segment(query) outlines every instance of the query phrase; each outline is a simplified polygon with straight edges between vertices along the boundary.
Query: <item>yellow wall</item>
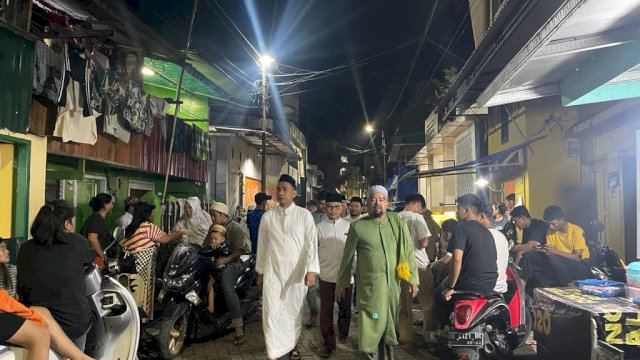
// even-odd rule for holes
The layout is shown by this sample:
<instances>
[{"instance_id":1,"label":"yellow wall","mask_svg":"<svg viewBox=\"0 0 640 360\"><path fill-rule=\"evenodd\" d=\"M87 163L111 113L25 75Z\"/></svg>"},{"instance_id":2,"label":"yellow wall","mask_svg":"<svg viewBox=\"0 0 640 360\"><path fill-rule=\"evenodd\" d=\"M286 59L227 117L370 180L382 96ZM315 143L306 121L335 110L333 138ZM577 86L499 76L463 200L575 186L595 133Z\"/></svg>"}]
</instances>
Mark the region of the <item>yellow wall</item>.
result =
<instances>
[{"instance_id":1,"label":"yellow wall","mask_svg":"<svg viewBox=\"0 0 640 360\"><path fill-rule=\"evenodd\" d=\"M623 205L623 187L635 188L636 184L624 184L622 177L622 157L633 156L636 150L636 131L640 129L640 119L634 119L630 121L620 121L614 118L605 121L616 123L619 127L615 129L608 129L604 131L597 131L598 135L586 139L582 143L584 147L583 151L586 171L592 175L591 181L595 187L597 199L597 217L605 226L605 230L600 236L600 240L608 244L619 254L624 257L624 241L625 237L624 230L624 220L636 222L636 219L625 216ZM610 172L619 172L621 186L616 189L609 189L608 178Z\"/></svg>"},{"instance_id":2,"label":"yellow wall","mask_svg":"<svg viewBox=\"0 0 640 360\"><path fill-rule=\"evenodd\" d=\"M500 111L499 107L493 108L490 116L492 126L489 135L489 154L520 144L527 139L535 137L542 130L542 134L549 134L546 138L533 143L527 151L527 161L526 169L516 177L516 194L520 195L533 217L541 218L545 207L552 204L558 205L564 209L569 209L575 206L574 197L581 185L580 162L578 158L569 158L560 130L557 125L545 128L545 121L551 114L562 119L561 123L566 129L577 120L577 111L573 108L565 108L561 106L559 97L550 97L517 104L507 105L509 110L515 117L509 125L509 142L501 144L499 121ZM503 184L494 184L500 188Z\"/></svg>"},{"instance_id":3,"label":"yellow wall","mask_svg":"<svg viewBox=\"0 0 640 360\"><path fill-rule=\"evenodd\" d=\"M2 179L2 186L0 186L0 208L0 214L12 214L13 208L13 190L14 173L13 169L14 149L12 144L0 143L0 179ZM12 236L12 216L0 216L0 237L7 238Z\"/></svg>"},{"instance_id":4,"label":"yellow wall","mask_svg":"<svg viewBox=\"0 0 640 360\"><path fill-rule=\"evenodd\" d=\"M46 138L33 135L16 133L0 129L0 135L4 135L11 136L16 138L29 140L31 144L30 175L29 198L29 223L30 225L38 212L40 207L44 205L45 197L45 179L46 169L47 147L47 142ZM9 215L4 213L0 215L0 222L5 222L4 218ZM2 188L6 184L3 179Z\"/></svg>"}]
</instances>

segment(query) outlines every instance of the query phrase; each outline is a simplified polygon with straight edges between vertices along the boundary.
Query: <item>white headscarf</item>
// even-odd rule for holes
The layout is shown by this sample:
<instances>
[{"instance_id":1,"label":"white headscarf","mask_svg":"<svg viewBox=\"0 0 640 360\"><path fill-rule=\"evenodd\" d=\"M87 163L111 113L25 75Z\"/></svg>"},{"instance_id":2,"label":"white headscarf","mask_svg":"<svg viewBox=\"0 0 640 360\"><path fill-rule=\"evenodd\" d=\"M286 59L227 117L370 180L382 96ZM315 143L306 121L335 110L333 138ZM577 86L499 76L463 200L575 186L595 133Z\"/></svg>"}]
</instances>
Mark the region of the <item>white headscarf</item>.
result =
<instances>
[{"instance_id":1,"label":"white headscarf","mask_svg":"<svg viewBox=\"0 0 640 360\"><path fill-rule=\"evenodd\" d=\"M190 197L186 199L186 201L192 209L192 214L190 217L185 213L180 217L179 221L182 225L184 229L193 231L193 235L184 237L188 243L195 243L202 245L208 233L210 227L213 223L210 215L201 208L201 203L198 197Z\"/></svg>"}]
</instances>

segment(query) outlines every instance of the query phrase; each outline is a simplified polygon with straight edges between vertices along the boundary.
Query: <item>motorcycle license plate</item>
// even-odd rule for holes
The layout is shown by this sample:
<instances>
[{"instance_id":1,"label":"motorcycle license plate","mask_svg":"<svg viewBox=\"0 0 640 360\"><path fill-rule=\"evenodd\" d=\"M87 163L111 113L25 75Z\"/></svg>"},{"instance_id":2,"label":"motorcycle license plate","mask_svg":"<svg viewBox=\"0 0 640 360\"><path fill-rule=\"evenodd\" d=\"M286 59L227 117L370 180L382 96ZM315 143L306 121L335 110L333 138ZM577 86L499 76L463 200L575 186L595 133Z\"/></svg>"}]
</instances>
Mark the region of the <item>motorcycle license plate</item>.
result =
<instances>
[{"instance_id":1,"label":"motorcycle license plate","mask_svg":"<svg viewBox=\"0 0 640 360\"><path fill-rule=\"evenodd\" d=\"M449 332L449 346L483 346L483 337L482 333L472 332L466 332L462 333L456 332Z\"/></svg>"}]
</instances>

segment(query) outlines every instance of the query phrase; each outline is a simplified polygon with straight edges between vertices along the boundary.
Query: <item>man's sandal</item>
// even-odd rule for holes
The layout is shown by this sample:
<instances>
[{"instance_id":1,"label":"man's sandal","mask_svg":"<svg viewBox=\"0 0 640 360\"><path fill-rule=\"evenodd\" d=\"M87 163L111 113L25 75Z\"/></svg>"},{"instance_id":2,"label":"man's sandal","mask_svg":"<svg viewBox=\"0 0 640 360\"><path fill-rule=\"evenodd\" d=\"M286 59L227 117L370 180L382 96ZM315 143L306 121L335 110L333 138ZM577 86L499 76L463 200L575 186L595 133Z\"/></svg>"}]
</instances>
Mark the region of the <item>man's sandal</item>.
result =
<instances>
[{"instance_id":1,"label":"man's sandal","mask_svg":"<svg viewBox=\"0 0 640 360\"><path fill-rule=\"evenodd\" d=\"M290 353L290 359L293 360L301 360L301 354L299 350L295 349L293 349Z\"/></svg>"},{"instance_id":2,"label":"man's sandal","mask_svg":"<svg viewBox=\"0 0 640 360\"><path fill-rule=\"evenodd\" d=\"M244 335L239 335L241 336L235 336L234 339L234 343L236 346L240 346L245 344L246 343L246 339Z\"/></svg>"}]
</instances>

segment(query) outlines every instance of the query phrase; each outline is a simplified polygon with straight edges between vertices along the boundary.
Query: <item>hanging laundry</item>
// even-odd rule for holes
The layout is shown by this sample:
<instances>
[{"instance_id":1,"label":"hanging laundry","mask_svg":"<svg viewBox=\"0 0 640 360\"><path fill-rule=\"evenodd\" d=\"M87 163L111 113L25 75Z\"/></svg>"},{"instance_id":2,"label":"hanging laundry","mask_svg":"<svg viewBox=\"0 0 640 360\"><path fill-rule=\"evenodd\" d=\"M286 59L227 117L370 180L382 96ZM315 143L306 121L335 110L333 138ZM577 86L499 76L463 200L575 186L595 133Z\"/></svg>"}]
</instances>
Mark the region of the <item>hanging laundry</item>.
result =
<instances>
[{"instance_id":1,"label":"hanging laundry","mask_svg":"<svg viewBox=\"0 0 640 360\"><path fill-rule=\"evenodd\" d=\"M122 110L121 114L125 123L129 128L131 130L137 133L144 133L148 125L149 127L149 116L148 97L144 92L140 82L129 80L125 95L121 102Z\"/></svg>"},{"instance_id":2,"label":"hanging laundry","mask_svg":"<svg viewBox=\"0 0 640 360\"><path fill-rule=\"evenodd\" d=\"M35 56L33 80L33 88L34 94L41 96L53 105L63 105L57 103L63 91L63 79L65 59L64 43L58 40L53 40L50 46L40 41L36 42L35 49Z\"/></svg>"},{"instance_id":3,"label":"hanging laundry","mask_svg":"<svg viewBox=\"0 0 640 360\"><path fill-rule=\"evenodd\" d=\"M164 120L165 115L168 108L168 104L165 99L149 95L148 96L149 110L150 116L150 120L147 127L145 129L145 135L150 136L153 130L156 119L160 119Z\"/></svg>"},{"instance_id":4,"label":"hanging laundry","mask_svg":"<svg viewBox=\"0 0 640 360\"><path fill-rule=\"evenodd\" d=\"M173 153L186 153L186 136L187 126L181 119L177 119L175 134L174 138ZM166 123L167 125L166 130L167 136L167 141L165 142L167 151L169 150L170 144L171 134L173 126L174 116L168 114Z\"/></svg>"},{"instance_id":5,"label":"hanging laundry","mask_svg":"<svg viewBox=\"0 0 640 360\"><path fill-rule=\"evenodd\" d=\"M196 160L201 161L208 161L210 158L210 141L209 134L200 128L194 125L191 129L190 146L190 156Z\"/></svg>"},{"instance_id":6,"label":"hanging laundry","mask_svg":"<svg viewBox=\"0 0 640 360\"><path fill-rule=\"evenodd\" d=\"M116 72L110 68L109 58L100 52L94 51L92 55L91 68L90 90L91 106L93 110L103 114L108 114L104 111L108 109L110 115L117 114L119 110L119 84Z\"/></svg>"},{"instance_id":7,"label":"hanging laundry","mask_svg":"<svg viewBox=\"0 0 640 360\"><path fill-rule=\"evenodd\" d=\"M71 79L78 82L80 85L80 98L84 116L88 116L92 115L93 111L91 104L90 79L91 77L91 64L86 60L83 47L74 42L69 42L69 46L68 57Z\"/></svg>"},{"instance_id":8,"label":"hanging laundry","mask_svg":"<svg viewBox=\"0 0 640 360\"><path fill-rule=\"evenodd\" d=\"M59 109L54 131L53 136L62 137L64 143L70 141L92 145L97 142L97 133L96 118L101 115L96 113L88 117L83 117L83 110L80 97L81 89L80 83L76 81L71 81L67 87L66 92L66 102L65 106Z\"/></svg>"},{"instance_id":9,"label":"hanging laundry","mask_svg":"<svg viewBox=\"0 0 640 360\"><path fill-rule=\"evenodd\" d=\"M118 113L111 110L110 107L111 106L107 101L106 111L108 112L103 115L104 121L103 131L107 134L114 136L125 143L129 143L131 133L124 124L122 124L119 118Z\"/></svg>"}]
</instances>

